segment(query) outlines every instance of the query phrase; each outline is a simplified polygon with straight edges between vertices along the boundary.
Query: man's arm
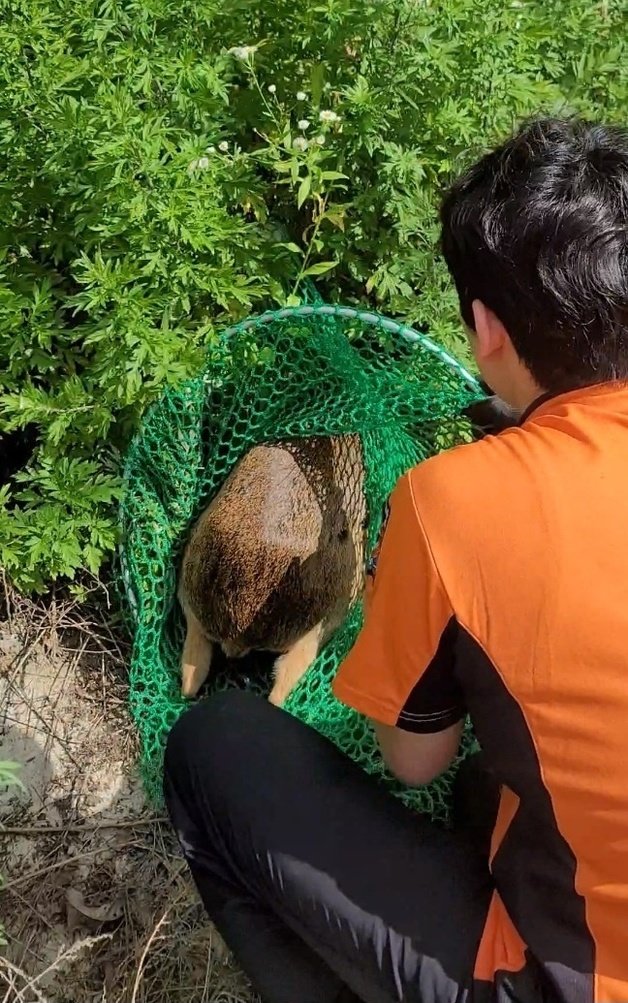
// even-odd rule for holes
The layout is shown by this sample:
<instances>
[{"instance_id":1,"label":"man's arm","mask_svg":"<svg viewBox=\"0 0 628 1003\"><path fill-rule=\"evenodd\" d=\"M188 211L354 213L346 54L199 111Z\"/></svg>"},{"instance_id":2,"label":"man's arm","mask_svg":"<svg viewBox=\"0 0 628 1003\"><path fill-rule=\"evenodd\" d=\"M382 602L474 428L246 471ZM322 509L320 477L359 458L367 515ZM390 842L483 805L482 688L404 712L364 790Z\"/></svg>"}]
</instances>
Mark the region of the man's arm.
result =
<instances>
[{"instance_id":1,"label":"man's arm","mask_svg":"<svg viewBox=\"0 0 628 1003\"><path fill-rule=\"evenodd\" d=\"M465 712L464 697L456 674L457 621L442 582L414 498L410 478L406 476L398 484L391 499L389 517L367 594L364 626L352 650L339 669L333 687L337 697L369 718L374 726L383 757L391 770L405 783L418 786L429 782L448 767L457 753Z\"/></svg>"},{"instance_id":2,"label":"man's arm","mask_svg":"<svg viewBox=\"0 0 628 1003\"><path fill-rule=\"evenodd\" d=\"M397 727L382 724L376 721L372 721L384 761L392 773L404 783L410 786L419 786L427 784L446 771L456 757L459 748L462 730L462 722L457 723L440 732L431 734L417 734L405 731Z\"/></svg>"}]
</instances>

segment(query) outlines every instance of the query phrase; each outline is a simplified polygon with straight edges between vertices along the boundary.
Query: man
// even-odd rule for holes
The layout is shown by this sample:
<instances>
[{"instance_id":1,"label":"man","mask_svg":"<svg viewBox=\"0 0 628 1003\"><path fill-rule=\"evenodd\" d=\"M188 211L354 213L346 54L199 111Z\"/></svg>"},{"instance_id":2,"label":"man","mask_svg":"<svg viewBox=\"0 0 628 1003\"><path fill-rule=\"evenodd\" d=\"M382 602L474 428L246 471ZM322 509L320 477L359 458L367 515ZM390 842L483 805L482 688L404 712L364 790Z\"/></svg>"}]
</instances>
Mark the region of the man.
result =
<instances>
[{"instance_id":1,"label":"man","mask_svg":"<svg viewBox=\"0 0 628 1003\"><path fill-rule=\"evenodd\" d=\"M522 417L518 426L431 459L410 472L396 487L368 600L365 627L334 682L337 696L371 719L388 766L407 784L425 784L446 769L457 752L464 717L468 713L501 794L488 859L464 833L444 831L410 813L317 734L281 711L243 692L224 694L194 708L173 730L165 762L168 806L207 910L266 1003L510 1001L568 1003L626 1003L628 997L628 516L628 133L583 123L542 119L527 126L458 179L442 204L442 244L478 368L487 384Z\"/></svg>"}]
</instances>

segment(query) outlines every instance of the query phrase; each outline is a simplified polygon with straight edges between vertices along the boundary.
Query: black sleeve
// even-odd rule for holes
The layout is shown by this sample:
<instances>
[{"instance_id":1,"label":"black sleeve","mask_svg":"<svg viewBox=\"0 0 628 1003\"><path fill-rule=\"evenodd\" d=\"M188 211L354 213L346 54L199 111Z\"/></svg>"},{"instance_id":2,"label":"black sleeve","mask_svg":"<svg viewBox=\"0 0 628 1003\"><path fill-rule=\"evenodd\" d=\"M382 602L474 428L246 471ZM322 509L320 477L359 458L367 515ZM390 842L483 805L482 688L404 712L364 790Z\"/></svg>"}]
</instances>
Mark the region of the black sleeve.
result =
<instances>
[{"instance_id":1,"label":"black sleeve","mask_svg":"<svg viewBox=\"0 0 628 1003\"><path fill-rule=\"evenodd\" d=\"M400 729L416 733L436 733L452 726L464 718L466 714L463 693L454 673L455 667L458 626L456 620L452 616L443 632L436 652L428 667L411 691L398 717L397 725Z\"/></svg>"}]
</instances>

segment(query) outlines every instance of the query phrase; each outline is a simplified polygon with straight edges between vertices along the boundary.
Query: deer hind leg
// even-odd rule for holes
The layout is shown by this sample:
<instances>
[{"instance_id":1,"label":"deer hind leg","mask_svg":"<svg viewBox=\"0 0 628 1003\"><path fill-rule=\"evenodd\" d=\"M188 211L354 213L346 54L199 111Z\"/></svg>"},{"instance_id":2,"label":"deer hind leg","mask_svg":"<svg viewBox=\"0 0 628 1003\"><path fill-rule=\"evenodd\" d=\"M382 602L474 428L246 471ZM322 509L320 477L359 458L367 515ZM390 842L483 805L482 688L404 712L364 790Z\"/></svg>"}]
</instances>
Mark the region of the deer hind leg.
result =
<instances>
[{"instance_id":1,"label":"deer hind leg","mask_svg":"<svg viewBox=\"0 0 628 1003\"><path fill-rule=\"evenodd\" d=\"M212 642L206 637L198 620L191 611L184 606L187 629L182 656L181 667L182 683L181 692L184 697L189 698L195 697L208 676L212 660L213 646Z\"/></svg>"},{"instance_id":2,"label":"deer hind leg","mask_svg":"<svg viewBox=\"0 0 628 1003\"><path fill-rule=\"evenodd\" d=\"M268 700L276 706L282 706L290 693L308 669L317 656L322 635L323 624L319 623L310 631L302 637L286 652L276 660L274 670L274 684Z\"/></svg>"}]
</instances>

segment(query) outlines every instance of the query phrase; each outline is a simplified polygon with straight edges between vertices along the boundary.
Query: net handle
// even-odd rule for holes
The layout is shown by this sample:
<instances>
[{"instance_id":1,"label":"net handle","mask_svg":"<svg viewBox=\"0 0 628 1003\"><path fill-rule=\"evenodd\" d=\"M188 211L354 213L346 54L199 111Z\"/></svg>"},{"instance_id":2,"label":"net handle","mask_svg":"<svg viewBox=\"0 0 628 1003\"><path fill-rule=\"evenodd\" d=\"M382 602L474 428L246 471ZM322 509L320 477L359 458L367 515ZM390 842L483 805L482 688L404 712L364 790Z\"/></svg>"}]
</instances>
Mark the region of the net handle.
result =
<instances>
[{"instance_id":1,"label":"net handle","mask_svg":"<svg viewBox=\"0 0 628 1003\"><path fill-rule=\"evenodd\" d=\"M295 317L301 318L314 316L357 320L364 324L380 328L385 331L402 337L406 341L420 345L438 357L450 367L454 369L474 392L482 393L481 387L477 379L452 355L430 338L410 326L398 322L377 312L364 310L348 306L325 304L316 305L304 305L296 307L288 307L266 312L242 321L222 331L220 336L227 338L232 335L264 325L273 321Z\"/></svg>"}]
</instances>

